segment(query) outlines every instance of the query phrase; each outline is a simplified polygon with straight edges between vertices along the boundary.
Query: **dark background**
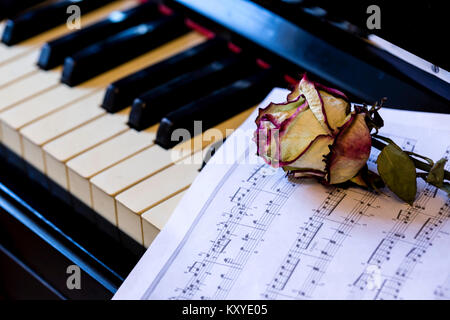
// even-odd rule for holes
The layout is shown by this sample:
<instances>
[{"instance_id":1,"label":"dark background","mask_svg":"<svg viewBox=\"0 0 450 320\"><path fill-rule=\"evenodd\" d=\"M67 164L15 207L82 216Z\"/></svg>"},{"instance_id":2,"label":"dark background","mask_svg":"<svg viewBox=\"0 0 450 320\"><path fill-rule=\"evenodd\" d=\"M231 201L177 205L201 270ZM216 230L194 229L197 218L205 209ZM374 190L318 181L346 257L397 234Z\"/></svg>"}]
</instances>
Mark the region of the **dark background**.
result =
<instances>
[{"instance_id":1,"label":"dark background","mask_svg":"<svg viewBox=\"0 0 450 320\"><path fill-rule=\"evenodd\" d=\"M271 9L283 7L287 4L305 7L321 7L327 11L325 18L333 21L346 20L359 27L364 31L375 34L449 71L449 52L448 47L449 29L449 6L447 1L437 0L412 1L398 0L284 0L252 0ZM366 12L369 5L379 5L381 12L381 30L367 30L366 21L369 16Z\"/></svg>"}]
</instances>

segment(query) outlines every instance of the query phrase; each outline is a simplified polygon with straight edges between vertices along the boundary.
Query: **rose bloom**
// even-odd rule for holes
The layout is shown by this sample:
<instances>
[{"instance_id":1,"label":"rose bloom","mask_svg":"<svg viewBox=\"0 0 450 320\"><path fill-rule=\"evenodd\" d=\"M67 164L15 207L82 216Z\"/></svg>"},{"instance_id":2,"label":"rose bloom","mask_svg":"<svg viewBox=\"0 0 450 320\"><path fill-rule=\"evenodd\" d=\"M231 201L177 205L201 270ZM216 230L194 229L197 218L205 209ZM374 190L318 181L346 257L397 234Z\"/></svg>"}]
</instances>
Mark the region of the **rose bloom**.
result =
<instances>
[{"instance_id":1,"label":"rose bloom","mask_svg":"<svg viewBox=\"0 0 450 320\"><path fill-rule=\"evenodd\" d=\"M257 128L255 136L258 147L257 153L270 165L274 167L280 167L297 177L316 177L325 183L334 184L342 183L354 178L365 165L369 157L371 148L371 136L365 120L365 114L358 108L352 112L347 97L342 92L311 81L304 75L302 79L288 96L286 102L279 104L272 103L264 109L260 109L256 122Z\"/></svg>"}]
</instances>

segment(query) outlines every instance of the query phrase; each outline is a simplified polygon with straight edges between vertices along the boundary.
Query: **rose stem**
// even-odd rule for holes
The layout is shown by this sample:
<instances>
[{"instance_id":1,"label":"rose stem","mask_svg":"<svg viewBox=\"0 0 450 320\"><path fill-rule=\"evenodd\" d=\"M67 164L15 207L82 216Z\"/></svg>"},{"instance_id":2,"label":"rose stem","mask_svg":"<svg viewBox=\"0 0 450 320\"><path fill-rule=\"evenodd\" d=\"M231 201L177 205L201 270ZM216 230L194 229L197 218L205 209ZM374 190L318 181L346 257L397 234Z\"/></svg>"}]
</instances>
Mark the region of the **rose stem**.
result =
<instances>
[{"instance_id":1,"label":"rose stem","mask_svg":"<svg viewBox=\"0 0 450 320\"><path fill-rule=\"evenodd\" d=\"M431 169L431 165L415 158L414 157L410 157L414 163L415 167L428 173ZM388 145L374 138L372 138L372 146L381 151L383 148L387 146ZM450 172L445 170L444 173L444 179L446 180L450 180Z\"/></svg>"}]
</instances>

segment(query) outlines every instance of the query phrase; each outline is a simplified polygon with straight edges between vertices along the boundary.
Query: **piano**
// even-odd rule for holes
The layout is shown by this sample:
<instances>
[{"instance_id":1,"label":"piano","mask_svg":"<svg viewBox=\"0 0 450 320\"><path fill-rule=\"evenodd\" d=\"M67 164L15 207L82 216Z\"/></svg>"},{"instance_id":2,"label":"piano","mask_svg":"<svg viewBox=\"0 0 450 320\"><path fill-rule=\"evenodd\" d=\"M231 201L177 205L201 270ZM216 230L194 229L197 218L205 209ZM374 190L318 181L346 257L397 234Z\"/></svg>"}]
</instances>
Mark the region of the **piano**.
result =
<instances>
[{"instance_id":1,"label":"piano","mask_svg":"<svg viewBox=\"0 0 450 320\"><path fill-rule=\"evenodd\" d=\"M172 0L150 1L128 0L64 0L54 1L32 0L20 1L0 0L0 132L0 299L107 299L111 297L168 220L173 210L200 170L202 166L182 163L186 157L213 153L222 142L211 133L219 131L225 134L238 127L273 87L290 87L305 70L313 78L348 93L352 101L371 103L388 96L388 105L394 108L449 113L449 91L446 55L425 41L411 41L386 30L367 30L365 9L372 3L364 1L353 8L343 8L334 1L256 0ZM74 265L80 272L80 287L74 288L68 285ZM179 130L190 133L191 140L181 141L171 138ZM194 121L202 121L203 137L194 127ZM436 13L436 7L425 7L420 14ZM78 30L75 21L82 25Z\"/></svg>"}]
</instances>

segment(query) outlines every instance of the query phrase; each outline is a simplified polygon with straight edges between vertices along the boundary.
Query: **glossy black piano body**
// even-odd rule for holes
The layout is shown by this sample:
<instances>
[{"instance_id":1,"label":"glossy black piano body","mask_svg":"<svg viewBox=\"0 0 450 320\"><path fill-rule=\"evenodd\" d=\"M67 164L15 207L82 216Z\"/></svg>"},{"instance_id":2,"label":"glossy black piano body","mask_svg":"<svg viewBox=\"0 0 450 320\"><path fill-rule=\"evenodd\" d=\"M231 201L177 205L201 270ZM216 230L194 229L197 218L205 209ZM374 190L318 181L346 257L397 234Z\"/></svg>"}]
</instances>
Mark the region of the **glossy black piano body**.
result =
<instances>
[{"instance_id":1,"label":"glossy black piano body","mask_svg":"<svg viewBox=\"0 0 450 320\"><path fill-rule=\"evenodd\" d=\"M41 186L52 182L5 147L2 147L0 169L0 298L18 299L23 298L62 299L105 299L111 297L144 251L144 247L122 233L100 217L96 217L110 232L98 231L85 216L86 211L91 210L61 188L58 198ZM316 78L349 93L353 100L371 103L385 96L389 97L388 104L401 108L435 112L449 112L449 88L447 83L385 52L349 35L342 30L323 27L331 32L333 39L323 39L302 28L300 23L293 23L270 11L249 1L235 0L169 0L163 2L169 7L184 14L195 23L221 35L265 65L270 64L284 79L295 78L302 72L306 71ZM82 271L82 289L70 290L67 286L67 267L78 264ZM355 50L337 47L340 38L346 44L354 44ZM29 179L29 173L35 177L34 181Z\"/></svg>"}]
</instances>

